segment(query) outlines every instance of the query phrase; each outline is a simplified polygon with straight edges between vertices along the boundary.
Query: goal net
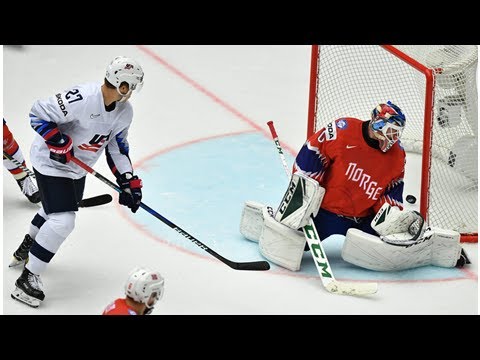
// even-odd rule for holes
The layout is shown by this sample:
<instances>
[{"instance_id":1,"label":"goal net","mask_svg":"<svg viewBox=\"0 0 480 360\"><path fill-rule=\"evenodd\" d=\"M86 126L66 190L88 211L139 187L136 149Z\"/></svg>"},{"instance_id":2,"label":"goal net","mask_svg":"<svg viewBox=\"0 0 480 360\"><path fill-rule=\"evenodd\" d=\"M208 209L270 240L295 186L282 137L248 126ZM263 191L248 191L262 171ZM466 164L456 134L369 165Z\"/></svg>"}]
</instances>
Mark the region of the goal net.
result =
<instances>
[{"instance_id":1,"label":"goal net","mask_svg":"<svg viewBox=\"0 0 480 360\"><path fill-rule=\"evenodd\" d=\"M476 78L478 51L477 46L447 45L330 45L326 46L312 45L312 54L308 130L308 137L334 119L346 116L368 120L372 109L379 103L391 101L399 106L406 115L407 123L401 139L406 151L421 154L420 193L420 211L432 226L455 230L462 233L462 241L477 241L478 223L478 145L477 141L478 119L478 100Z\"/></svg>"}]
</instances>

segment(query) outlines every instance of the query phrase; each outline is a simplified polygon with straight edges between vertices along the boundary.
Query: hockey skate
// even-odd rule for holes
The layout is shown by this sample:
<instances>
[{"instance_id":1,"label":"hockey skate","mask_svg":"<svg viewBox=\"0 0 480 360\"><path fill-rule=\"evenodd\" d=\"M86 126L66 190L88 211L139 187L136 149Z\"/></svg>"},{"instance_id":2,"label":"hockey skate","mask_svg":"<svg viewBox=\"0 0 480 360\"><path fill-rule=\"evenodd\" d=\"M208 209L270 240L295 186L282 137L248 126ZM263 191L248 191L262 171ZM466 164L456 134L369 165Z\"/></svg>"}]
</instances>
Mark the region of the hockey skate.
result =
<instances>
[{"instance_id":1,"label":"hockey skate","mask_svg":"<svg viewBox=\"0 0 480 360\"><path fill-rule=\"evenodd\" d=\"M30 177L30 176L27 175L21 179L18 179L17 182L23 194L27 197L29 201L33 203L37 203L41 200L39 191L37 187Z\"/></svg>"},{"instance_id":2,"label":"hockey skate","mask_svg":"<svg viewBox=\"0 0 480 360\"><path fill-rule=\"evenodd\" d=\"M461 252L461 254L455 266L455 267L460 268L464 267L467 264L471 264L471 263L466 253L462 247Z\"/></svg>"},{"instance_id":3,"label":"hockey skate","mask_svg":"<svg viewBox=\"0 0 480 360\"><path fill-rule=\"evenodd\" d=\"M23 241L22 242L18 248L13 254L13 258L9 266L10 267L15 267L19 265L25 264L28 260L28 254L31 247L34 241L35 240L31 238L29 234L26 234Z\"/></svg>"},{"instance_id":4,"label":"hockey skate","mask_svg":"<svg viewBox=\"0 0 480 360\"><path fill-rule=\"evenodd\" d=\"M43 284L41 280L39 275L35 275L26 268L25 267L21 275L15 282L16 287L10 296L14 299L24 303L34 308L38 307L45 297L43 290Z\"/></svg>"}]
</instances>

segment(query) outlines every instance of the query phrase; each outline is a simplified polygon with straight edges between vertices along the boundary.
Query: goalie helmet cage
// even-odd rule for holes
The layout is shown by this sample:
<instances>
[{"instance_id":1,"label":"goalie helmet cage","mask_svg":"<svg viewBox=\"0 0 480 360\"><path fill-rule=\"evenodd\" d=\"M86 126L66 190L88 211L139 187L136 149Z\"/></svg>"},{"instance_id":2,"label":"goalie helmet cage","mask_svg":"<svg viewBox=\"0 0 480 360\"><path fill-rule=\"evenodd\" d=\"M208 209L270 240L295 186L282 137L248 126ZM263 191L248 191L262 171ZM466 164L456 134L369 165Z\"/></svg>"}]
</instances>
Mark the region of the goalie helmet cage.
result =
<instances>
[{"instance_id":1,"label":"goalie helmet cage","mask_svg":"<svg viewBox=\"0 0 480 360\"><path fill-rule=\"evenodd\" d=\"M462 241L478 242L478 158L477 154L478 104L476 79L478 48L474 45L312 45L307 137L331 121L346 116L369 120L371 110L379 103L390 100L401 108L408 119L401 140L406 151L421 154L420 211L430 225L457 231L462 234Z\"/></svg>"}]
</instances>

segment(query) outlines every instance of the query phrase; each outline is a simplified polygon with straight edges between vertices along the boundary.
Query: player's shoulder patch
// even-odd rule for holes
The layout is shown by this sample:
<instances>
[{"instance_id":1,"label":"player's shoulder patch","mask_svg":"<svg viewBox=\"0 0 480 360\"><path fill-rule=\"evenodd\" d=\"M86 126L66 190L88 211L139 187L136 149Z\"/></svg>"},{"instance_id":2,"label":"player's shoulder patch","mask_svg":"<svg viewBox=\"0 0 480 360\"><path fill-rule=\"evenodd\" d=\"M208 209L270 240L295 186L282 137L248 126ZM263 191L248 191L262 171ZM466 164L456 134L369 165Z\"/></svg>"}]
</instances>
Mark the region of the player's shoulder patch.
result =
<instances>
[{"instance_id":1,"label":"player's shoulder patch","mask_svg":"<svg viewBox=\"0 0 480 360\"><path fill-rule=\"evenodd\" d=\"M65 118L68 114L68 111L67 111L64 99L62 99L62 93L56 93L55 96L59 109L63 114ZM65 92L64 95L66 94Z\"/></svg>"},{"instance_id":2,"label":"player's shoulder patch","mask_svg":"<svg viewBox=\"0 0 480 360\"><path fill-rule=\"evenodd\" d=\"M336 139L337 137L336 126L334 126L334 122L331 122L327 124L325 128L326 130L326 141L331 141Z\"/></svg>"},{"instance_id":3,"label":"player's shoulder patch","mask_svg":"<svg viewBox=\"0 0 480 360\"><path fill-rule=\"evenodd\" d=\"M336 121L336 127L340 129L344 129L348 127L348 124L346 120L344 119L340 119Z\"/></svg>"},{"instance_id":4,"label":"player's shoulder patch","mask_svg":"<svg viewBox=\"0 0 480 360\"><path fill-rule=\"evenodd\" d=\"M317 139L319 143L323 143L325 141L331 141L336 139L337 137L336 126L334 125L335 121L329 123L320 131Z\"/></svg>"}]
</instances>

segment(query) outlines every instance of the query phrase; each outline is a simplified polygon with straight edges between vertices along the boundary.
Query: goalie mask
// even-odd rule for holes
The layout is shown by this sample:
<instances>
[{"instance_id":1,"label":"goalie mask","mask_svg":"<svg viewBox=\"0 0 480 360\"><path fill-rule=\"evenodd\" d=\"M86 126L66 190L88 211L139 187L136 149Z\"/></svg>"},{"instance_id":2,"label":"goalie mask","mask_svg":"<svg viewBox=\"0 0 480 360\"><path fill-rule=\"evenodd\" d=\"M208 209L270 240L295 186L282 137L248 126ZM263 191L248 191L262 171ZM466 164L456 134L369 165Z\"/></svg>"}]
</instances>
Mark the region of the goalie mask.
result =
<instances>
[{"instance_id":1,"label":"goalie mask","mask_svg":"<svg viewBox=\"0 0 480 360\"><path fill-rule=\"evenodd\" d=\"M384 152L388 151L398 140L401 136L405 126L406 120L405 116L402 112L399 107L389 101L385 104L380 104L372 111L370 124L369 125L380 145L380 149Z\"/></svg>"},{"instance_id":2,"label":"goalie mask","mask_svg":"<svg viewBox=\"0 0 480 360\"><path fill-rule=\"evenodd\" d=\"M140 91L143 86L143 81L144 73L141 66L134 60L130 58L122 56L119 56L112 60L107 67L105 76L108 82L116 87L117 91L122 97L121 102L126 101L130 96L134 90ZM129 85L129 91L125 94L122 94L119 88L124 81Z\"/></svg>"}]
</instances>

